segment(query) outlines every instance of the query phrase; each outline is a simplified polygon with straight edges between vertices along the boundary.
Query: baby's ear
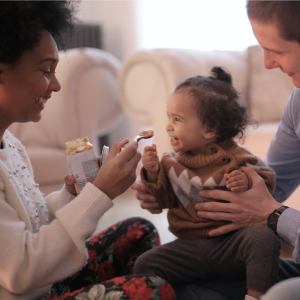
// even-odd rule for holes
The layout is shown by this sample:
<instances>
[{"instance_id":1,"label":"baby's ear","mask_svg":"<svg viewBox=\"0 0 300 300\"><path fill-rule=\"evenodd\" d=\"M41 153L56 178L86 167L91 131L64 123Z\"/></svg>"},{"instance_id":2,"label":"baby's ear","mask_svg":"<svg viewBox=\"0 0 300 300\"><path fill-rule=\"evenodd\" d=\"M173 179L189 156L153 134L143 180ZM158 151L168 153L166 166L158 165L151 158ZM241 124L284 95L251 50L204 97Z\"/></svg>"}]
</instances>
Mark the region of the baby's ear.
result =
<instances>
[{"instance_id":1,"label":"baby's ear","mask_svg":"<svg viewBox=\"0 0 300 300\"><path fill-rule=\"evenodd\" d=\"M210 127L206 126L206 129L204 134L204 138L209 139L214 138L216 135L216 127Z\"/></svg>"}]
</instances>

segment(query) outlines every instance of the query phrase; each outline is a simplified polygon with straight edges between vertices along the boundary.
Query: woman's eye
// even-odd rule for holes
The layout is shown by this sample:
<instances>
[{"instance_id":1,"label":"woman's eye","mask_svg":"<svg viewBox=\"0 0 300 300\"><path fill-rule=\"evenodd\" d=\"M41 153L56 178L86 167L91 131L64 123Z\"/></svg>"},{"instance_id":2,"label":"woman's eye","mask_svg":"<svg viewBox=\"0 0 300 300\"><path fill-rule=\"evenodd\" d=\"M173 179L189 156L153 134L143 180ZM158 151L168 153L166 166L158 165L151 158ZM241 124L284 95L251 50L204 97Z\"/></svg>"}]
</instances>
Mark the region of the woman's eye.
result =
<instances>
[{"instance_id":1,"label":"woman's eye","mask_svg":"<svg viewBox=\"0 0 300 300\"><path fill-rule=\"evenodd\" d=\"M51 73L51 71L43 71L44 75L47 77L49 77Z\"/></svg>"}]
</instances>

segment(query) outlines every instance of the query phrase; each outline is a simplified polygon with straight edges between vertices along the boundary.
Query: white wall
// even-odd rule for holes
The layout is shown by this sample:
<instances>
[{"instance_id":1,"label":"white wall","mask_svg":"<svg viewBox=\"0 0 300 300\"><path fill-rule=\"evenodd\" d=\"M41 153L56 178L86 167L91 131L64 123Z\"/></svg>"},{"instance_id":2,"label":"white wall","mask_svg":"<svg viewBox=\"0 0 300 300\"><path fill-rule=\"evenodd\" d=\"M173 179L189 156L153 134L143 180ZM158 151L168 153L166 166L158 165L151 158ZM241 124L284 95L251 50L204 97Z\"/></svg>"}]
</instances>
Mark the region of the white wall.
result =
<instances>
[{"instance_id":1,"label":"white wall","mask_svg":"<svg viewBox=\"0 0 300 300\"><path fill-rule=\"evenodd\" d=\"M138 2L136 1L81 1L80 8L78 15L79 19L86 23L96 23L101 26L103 37L103 48L122 61L134 53L137 49L136 32L138 30L138 26L136 26L136 9Z\"/></svg>"},{"instance_id":2,"label":"white wall","mask_svg":"<svg viewBox=\"0 0 300 300\"><path fill-rule=\"evenodd\" d=\"M112 0L100 1L87 1L83 0L80 4L78 15L78 18L85 23L93 23L101 25L103 49L113 55L121 61L123 61L137 51L138 47L137 39L139 28L140 27L136 26L138 13L137 12L139 1L116 1ZM109 136L109 141L111 144L126 138L132 138L144 128L143 126L131 120L125 115L120 125L119 123Z\"/></svg>"}]
</instances>

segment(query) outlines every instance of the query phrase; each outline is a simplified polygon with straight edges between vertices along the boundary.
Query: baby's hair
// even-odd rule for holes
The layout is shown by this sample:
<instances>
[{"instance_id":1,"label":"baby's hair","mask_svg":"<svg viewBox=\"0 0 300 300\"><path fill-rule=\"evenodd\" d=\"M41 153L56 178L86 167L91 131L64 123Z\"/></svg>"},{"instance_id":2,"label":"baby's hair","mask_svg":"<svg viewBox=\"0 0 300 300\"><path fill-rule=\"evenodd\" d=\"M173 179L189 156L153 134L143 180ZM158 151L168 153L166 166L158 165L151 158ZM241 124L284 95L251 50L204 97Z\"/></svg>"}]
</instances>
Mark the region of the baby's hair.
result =
<instances>
[{"instance_id":1,"label":"baby's hair","mask_svg":"<svg viewBox=\"0 0 300 300\"><path fill-rule=\"evenodd\" d=\"M39 45L41 38L41 31L45 29L52 35L56 42L64 48L64 36L69 35L74 32L74 24L77 20L75 15L79 1L75 0L71 0L67 1L0 1L0 63L12 65L16 64L19 60L24 52L32 49Z\"/></svg>"},{"instance_id":2,"label":"baby's hair","mask_svg":"<svg viewBox=\"0 0 300 300\"><path fill-rule=\"evenodd\" d=\"M246 108L238 103L239 95L232 85L232 80L231 75L222 68L216 66L211 69L211 75L207 77L201 76L192 77L180 84L175 90L175 92L182 91L186 92L195 99L196 107L198 116L204 125L216 129L216 133L217 141L222 141L227 139L231 139L237 136L241 139L243 137L244 131L249 121L247 115Z\"/></svg>"}]
</instances>

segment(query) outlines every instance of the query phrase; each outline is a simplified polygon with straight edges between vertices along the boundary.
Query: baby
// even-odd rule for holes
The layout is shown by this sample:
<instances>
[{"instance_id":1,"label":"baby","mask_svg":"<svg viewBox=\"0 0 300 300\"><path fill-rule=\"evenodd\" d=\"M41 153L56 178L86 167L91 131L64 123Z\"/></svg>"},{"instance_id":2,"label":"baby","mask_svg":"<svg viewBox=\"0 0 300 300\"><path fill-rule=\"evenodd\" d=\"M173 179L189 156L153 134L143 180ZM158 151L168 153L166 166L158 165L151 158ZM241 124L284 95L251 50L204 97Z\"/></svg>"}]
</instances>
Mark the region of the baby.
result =
<instances>
[{"instance_id":1,"label":"baby","mask_svg":"<svg viewBox=\"0 0 300 300\"><path fill-rule=\"evenodd\" d=\"M167 102L168 123L166 128L173 151L165 153L159 163L155 145L145 147L142 159L143 167L141 171L141 177L149 193L155 196L161 208L169 208L168 215L169 229L178 239L172 242L153 249L143 254L135 263L135 274L155 274L164 278L172 284L190 282L196 279L212 279L216 278L235 279L247 277L247 285L248 293L244 299L256 299L270 288L276 281L280 244L278 238L266 225L254 225L217 237L209 237L208 232L229 222L223 221L213 221L199 218L194 207L195 203L205 201L216 201L212 199L202 198L198 194L201 189L219 189L243 192L251 188L251 180L241 168L243 166L252 166L265 182L271 194L275 189L275 173L248 150L237 145L233 138L242 136L248 120L245 108L238 103L238 95L231 82L231 75L219 67L214 67L208 77L199 76L188 79L178 86Z\"/></svg>"}]
</instances>

